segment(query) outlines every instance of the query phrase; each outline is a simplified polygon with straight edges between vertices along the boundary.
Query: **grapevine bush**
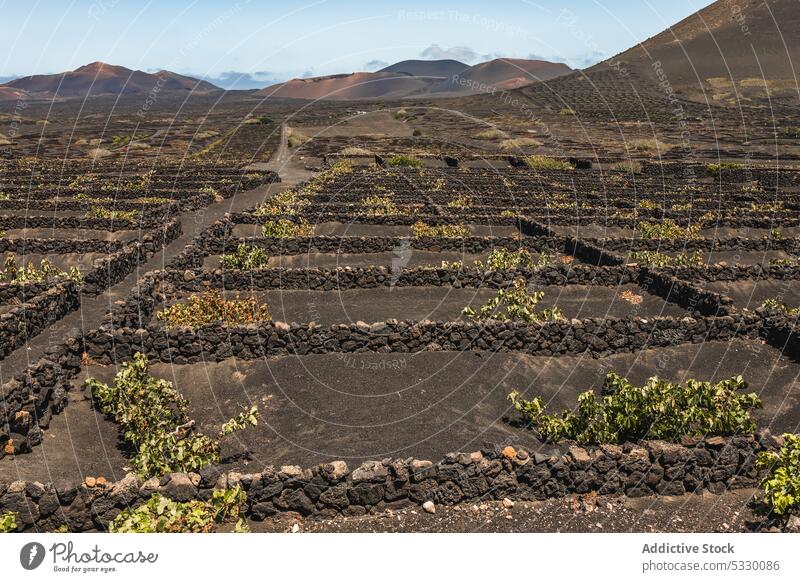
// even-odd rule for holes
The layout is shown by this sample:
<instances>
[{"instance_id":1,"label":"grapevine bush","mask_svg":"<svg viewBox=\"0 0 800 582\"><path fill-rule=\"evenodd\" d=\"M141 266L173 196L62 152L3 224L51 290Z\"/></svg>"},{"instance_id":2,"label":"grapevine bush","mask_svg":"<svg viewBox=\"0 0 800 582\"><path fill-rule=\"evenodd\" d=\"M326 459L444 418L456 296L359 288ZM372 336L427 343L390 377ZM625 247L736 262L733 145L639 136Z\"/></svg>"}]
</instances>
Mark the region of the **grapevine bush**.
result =
<instances>
[{"instance_id":1,"label":"grapevine bush","mask_svg":"<svg viewBox=\"0 0 800 582\"><path fill-rule=\"evenodd\" d=\"M707 170L710 175L716 176L720 175L723 170L739 170L743 168L741 164L729 162L723 162L719 163L711 163L707 165Z\"/></svg>"},{"instance_id":2,"label":"grapevine bush","mask_svg":"<svg viewBox=\"0 0 800 582\"><path fill-rule=\"evenodd\" d=\"M547 156L537 155L525 157L523 162L530 168L540 170L572 170L575 168L567 161Z\"/></svg>"},{"instance_id":3,"label":"grapevine bush","mask_svg":"<svg viewBox=\"0 0 800 582\"><path fill-rule=\"evenodd\" d=\"M118 220L135 220L137 216L137 212L135 210L129 211L115 210L111 210L98 206L92 206L87 213L87 218L96 218Z\"/></svg>"},{"instance_id":4,"label":"grapevine bush","mask_svg":"<svg viewBox=\"0 0 800 582\"><path fill-rule=\"evenodd\" d=\"M391 196L370 196L365 198L363 202L366 209L366 216L388 216L401 214L398 209Z\"/></svg>"},{"instance_id":5,"label":"grapevine bush","mask_svg":"<svg viewBox=\"0 0 800 582\"><path fill-rule=\"evenodd\" d=\"M302 219L297 223L287 219L275 221L271 221L264 224L262 230L262 236L270 238L283 238L304 237L313 236L313 227L308 220Z\"/></svg>"},{"instance_id":6,"label":"grapevine bush","mask_svg":"<svg viewBox=\"0 0 800 582\"><path fill-rule=\"evenodd\" d=\"M109 531L113 533L211 533L217 525L238 519L235 531L240 532L248 531L243 515L242 507L247 499L240 486L229 489L213 491L209 501L192 500L187 502L177 502L158 494L152 495L148 501L135 508L125 508L109 525Z\"/></svg>"},{"instance_id":7,"label":"grapevine bush","mask_svg":"<svg viewBox=\"0 0 800 582\"><path fill-rule=\"evenodd\" d=\"M522 321L530 323L561 320L564 316L561 311L556 307L539 311L535 308L544 296L544 292L540 291L529 294L525 279L519 278L514 283L513 287L509 289L500 289L494 297L476 311L470 307L464 309L465 316L476 321L494 320L499 321Z\"/></svg>"},{"instance_id":8,"label":"grapevine bush","mask_svg":"<svg viewBox=\"0 0 800 582\"><path fill-rule=\"evenodd\" d=\"M254 297L250 297L243 299L225 299L219 291L209 291L198 295L192 295L184 302L180 302L165 308L156 314L157 319L163 321L168 328L179 327L200 327L207 324L219 322L225 325L247 325L272 320L268 305L258 303Z\"/></svg>"},{"instance_id":9,"label":"grapevine bush","mask_svg":"<svg viewBox=\"0 0 800 582\"><path fill-rule=\"evenodd\" d=\"M599 402L594 392L590 390L582 393L578 398L577 408L557 415L545 414L545 406L540 396L526 401L515 390L508 397L517 411L525 416L542 439L551 442L567 439L583 444L619 443L649 439L677 441L686 436L727 435L752 432L756 426L749 412L762 406L761 402L755 393L742 394L748 385L740 375L714 384L690 379L683 383L671 383L654 375L642 386L637 386L615 373L609 372L605 380L602 398Z\"/></svg>"},{"instance_id":10,"label":"grapevine bush","mask_svg":"<svg viewBox=\"0 0 800 582\"><path fill-rule=\"evenodd\" d=\"M195 430L193 421L187 417L188 402L174 387L170 381L149 376L147 357L138 352L131 362L125 363L117 374L111 387L91 377L86 383L100 411L112 417L122 428L124 440L137 449L130 464L142 478L158 477L171 472L195 472L220 460L219 438L248 427L257 425L259 416L258 407L254 406L226 422L215 439Z\"/></svg>"},{"instance_id":11,"label":"grapevine bush","mask_svg":"<svg viewBox=\"0 0 800 582\"><path fill-rule=\"evenodd\" d=\"M61 278L70 280L79 285L83 282L83 276L80 270L76 267L71 267L69 271L63 271L53 266L47 258L42 259L38 267L31 263L20 267L17 265L13 255L9 254L5 260L2 271L0 271L0 282L15 282L19 283L32 282L41 282L56 278Z\"/></svg>"},{"instance_id":12,"label":"grapevine bush","mask_svg":"<svg viewBox=\"0 0 800 582\"><path fill-rule=\"evenodd\" d=\"M673 220L666 219L658 223L642 222L638 223L637 228L644 240L657 240L661 239L678 240L686 240L699 238L699 225L692 225L685 228L680 226Z\"/></svg>"},{"instance_id":13,"label":"grapevine bush","mask_svg":"<svg viewBox=\"0 0 800 582\"><path fill-rule=\"evenodd\" d=\"M778 300L777 298L771 298L764 301L761 306L762 308L770 310L776 310L781 311L791 316L795 316L800 315L800 307L791 307Z\"/></svg>"},{"instance_id":14,"label":"grapevine bush","mask_svg":"<svg viewBox=\"0 0 800 582\"><path fill-rule=\"evenodd\" d=\"M448 224L433 226L426 224L421 221L417 221L412 226L412 233L415 238L431 237L432 238L454 238L465 237L469 235L469 229L465 226Z\"/></svg>"},{"instance_id":15,"label":"grapevine bush","mask_svg":"<svg viewBox=\"0 0 800 582\"><path fill-rule=\"evenodd\" d=\"M406 155L396 155L388 159L388 165L395 167L404 167L421 168L424 166L424 162L418 158L412 156Z\"/></svg>"},{"instance_id":16,"label":"grapevine bush","mask_svg":"<svg viewBox=\"0 0 800 582\"><path fill-rule=\"evenodd\" d=\"M759 454L757 463L758 469L768 471L761 484L764 491L764 497L763 501L769 513L778 516L783 516L800 511L800 435L783 434L784 443L777 452L767 451Z\"/></svg>"},{"instance_id":17,"label":"grapevine bush","mask_svg":"<svg viewBox=\"0 0 800 582\"><path fill-rule=\"evenodd\" d=\"M236 252L232 254L223 254L220 258L220 264L223 269L232 269L249 270L266 268L268 265L269 256L263 248L252 245L242 243L237 246Z\"/></svg>"},{"instance_id":18,"label":"grapevine bush","mask_svg":"<svg viewBox=\"0 0 800 582\"><path fill-rule=\"evenodd\" d=\"M684 252L679 253L673 256L656 251L640 251L631 253L631 259L635 262L647 266L660 268L670 266L702 266L704 263L703 254L699 251L695 251L690 255Z\"/></svg>"},{"instance_id":19,"label":"grapevine bush","mask_svg":"<svg viewBox=\"0 0 800 582\"><path fill-rule=\"evenodd\" d=\"M268 201L257 206L254 213L257 216L275 216L296 215L308 206L310 203L307 199L301 198L297 192L289 190L275 195Z\"/></svg>"},{"instance_id":20,"label":"grapevine bush","mask_svg":"<svg viewBox=\"0 0 800 582\"><path fill-rule=\"evenodd\" d=\"M17 515L15 512L8 512L0 514L0 533L7 533L15 531L17 528L17 523L16 519Z\"/></svg>"}]
</instances>

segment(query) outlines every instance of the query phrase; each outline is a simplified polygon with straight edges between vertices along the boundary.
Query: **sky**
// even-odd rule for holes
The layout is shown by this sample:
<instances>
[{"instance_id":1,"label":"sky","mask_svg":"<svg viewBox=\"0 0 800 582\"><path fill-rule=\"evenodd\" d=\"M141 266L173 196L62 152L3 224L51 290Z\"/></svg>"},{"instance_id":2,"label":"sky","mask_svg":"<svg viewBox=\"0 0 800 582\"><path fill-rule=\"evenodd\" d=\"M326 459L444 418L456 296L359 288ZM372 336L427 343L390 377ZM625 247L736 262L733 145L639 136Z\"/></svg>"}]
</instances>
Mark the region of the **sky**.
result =
<instances>
[{"instance_id":1,"label":"sky","mask_svg":"<svg viewBox=\"0 0 800 582\"><path fill-rule=\"evenodd\" d=\"M711 3L707 0L485 0L380 2L359 0L263 1L213 2L206 0L28 0L0 0L0 35L5 50L0 54L0 83L24 75L64 72L96 60L150 72L165 69L209 80L228 89L260 87L292 78L378 69L400 60L452 58L471 64L495 58L542 58L566 63L575 68L588 67L646 39Z\"/></svg>"}]
</instances>

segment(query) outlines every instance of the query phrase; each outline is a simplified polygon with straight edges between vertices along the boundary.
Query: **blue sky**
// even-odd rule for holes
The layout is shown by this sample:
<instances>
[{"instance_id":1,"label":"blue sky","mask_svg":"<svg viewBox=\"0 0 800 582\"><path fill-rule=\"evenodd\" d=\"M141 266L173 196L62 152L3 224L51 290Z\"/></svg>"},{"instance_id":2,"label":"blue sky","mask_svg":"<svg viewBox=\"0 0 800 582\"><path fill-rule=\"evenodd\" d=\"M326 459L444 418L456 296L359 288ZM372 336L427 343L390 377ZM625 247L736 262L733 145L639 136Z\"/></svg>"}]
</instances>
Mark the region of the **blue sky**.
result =
<instances>
[{"instance_id":1,"label":"blue sky","mask_svg":"<svg viewBox=\"0 0 800 582\"><path fill-rule=\"evenodd\" d=\"M496 57L541 58L562 61L576 68L591 65L638 43L712 2L705 0L567 0L417 1L394 2L329 0L212 2L205 0L184 1L76 0L0 0L0 35L5 49L0 55L0 79L30 74L61 72L97 60L143 70L165 69L210 79L227 86L262 86L288 78L375 69L408 58L457 58L470 64Z\"/></svg>"}]
</instances>

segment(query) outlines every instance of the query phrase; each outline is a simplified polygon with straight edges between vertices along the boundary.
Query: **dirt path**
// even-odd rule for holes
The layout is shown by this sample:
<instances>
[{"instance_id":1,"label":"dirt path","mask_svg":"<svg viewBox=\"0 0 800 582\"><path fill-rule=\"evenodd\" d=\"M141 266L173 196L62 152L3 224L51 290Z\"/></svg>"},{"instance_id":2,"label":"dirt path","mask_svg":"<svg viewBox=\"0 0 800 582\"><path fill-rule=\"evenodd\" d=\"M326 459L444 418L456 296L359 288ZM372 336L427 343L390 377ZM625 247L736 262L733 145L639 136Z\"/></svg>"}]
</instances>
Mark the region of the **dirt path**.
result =
<instances>
[{"instance_id":1,"label":"dirt path","mask_svg":"<svg viewBox=\"0 0 800 582\"><path fill-rule=\"evenodd\" d=\"M105 315L116 301L125 297L143 274L153 270L162 269L167 262L179 253L205 228L228 213L242 211L311 177L313 173L305 169L300 161L293 158L287 144L287 131L285 125L282 129L281 146L265 168L279 172L282 182L239 193L223 202L192 212L185 213L179 216L183 231L182 235L136 269L123 280L95 297L83 296L80 309L71 313L29 341L26 346L17 350L0 362L0 384L4 383L27 366L39 360L48 348L59 344L66 333L72 329L90 330L100 326Z\"/></svg>"}]
</instances>

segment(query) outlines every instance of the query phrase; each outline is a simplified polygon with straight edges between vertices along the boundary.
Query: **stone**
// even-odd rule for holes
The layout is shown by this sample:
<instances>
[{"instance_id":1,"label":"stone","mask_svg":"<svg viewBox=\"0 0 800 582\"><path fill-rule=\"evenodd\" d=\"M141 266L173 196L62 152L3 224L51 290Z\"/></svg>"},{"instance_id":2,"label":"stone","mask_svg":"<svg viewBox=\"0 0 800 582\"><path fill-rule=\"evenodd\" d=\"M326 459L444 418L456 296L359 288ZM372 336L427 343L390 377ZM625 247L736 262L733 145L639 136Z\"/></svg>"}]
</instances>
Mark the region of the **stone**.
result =
<instances>
[{"instance_id":1,"label":"stone","mask_svg":"<svg viewBox=\"0 0 800 582\"><path fill-rule=\"evenodd\" d=\"M423 503L422 507L427 513L431 514L435 514L436 512L436 508L434 502L433 502L429 500Z\"/></svg>"},{"instance_id":2,"label":"stone","mask_svg":"<svg viewBox=\"0 0 800 582\"><path fill-rule=\"evenodd\" d=\"M194 498L197 493L197 489L188 475L181 473L175 473L170 476L169 480L165 485L161 487L159 492L173 500L181 502L185 502Z\"/></svg>"},{"instance_id":3,"label":"stone","mask_svg":"<svg viewBox=\"0 0 800 582\"><path fill-rule=\"evenodd\" d=\"M800 533L800 516L793 515L788 518L785 528L785 531L789 533Z\"/></svg>"},{"instance_id":4,"label":"stone","mask_svg":"<svg viewBox=\"0 0 800 582\"><path fill-rule=\"evenodd\" d=\"M354 470L351 476L354 483L376 481L384 481L388 475L388 468L378 461L366 461L361 466Z\"/></svg>"},{"instance_id":5,"label":"stone","mask_svg":"<svg viewBox=\"0 0 800 582\"><path fill-rule=\"evenodd\" d=\"M325 465L326 473L327 477L331 480L336 481L340 480L348 474L348 467L345 461L337 460L339 461L333 461Z\"/></svg>"},{"instance_id":6,"label":"stone","mask_svg":"<svg viewBox=\"0 0 800 582\"><path fill-rule=\"evenodd\" d=\"M575 446L569 448L569 452L570 456L575 464L580 467L583 467L591 463L591 458L587 451L580 447L573 447Z\"/></svg>"},{"instance_id":7,"label":"stone","mask_svg":"<svg viewBox=\"0 0 800 582\"><path fill-rule=\"evenodd\" d=\"M196 276L194 272L190 270L186 270L183 275L183 278L185 282L190 282L194 280Z\"/></svg>"},{"instance_id":8,"label":"stone","mask_svg":"<svg viewBox=\"0 0 800 582\"><path fill-rule=\"evenodd\" d=\"M301 467L297 466L282 466L280 469L279 474L282 479L290 478L297 479L303 478L302 477L303 472Z\"/></svg>"},{"instance_id":9,"label":"stone","mask_svg":"<svg viewBox=\"0 0 800 582\"><path fill-rule=\"evenodd\" d=\"M110 493L110 497L117 503L123 505L128 505L136 499L140 485L140 481L136 474L132 473L128 473L124 478L112 485Z\"/></svg>"},{"instance_id":10,"label":"stone","mask_svg":"<svg viewBox=\"0 0 800 582\"><path fill-rule=\"evenodd\" d=\"M515 502L510 499L506 497L502 500L502 504L504 508L509 509L513 508L515 506Z\"/></svg>"},{"instance_id":11,"label":"stone","mask_svg":"<svg viewBox=\"0 0 800 582\"><path fill-rule=\"evenodd\" d=\"M514 447L510 446L506 446L502 451L502 455L507 459L512 460L517 457L517 453Z\"/></svg>"}]
</instances>

